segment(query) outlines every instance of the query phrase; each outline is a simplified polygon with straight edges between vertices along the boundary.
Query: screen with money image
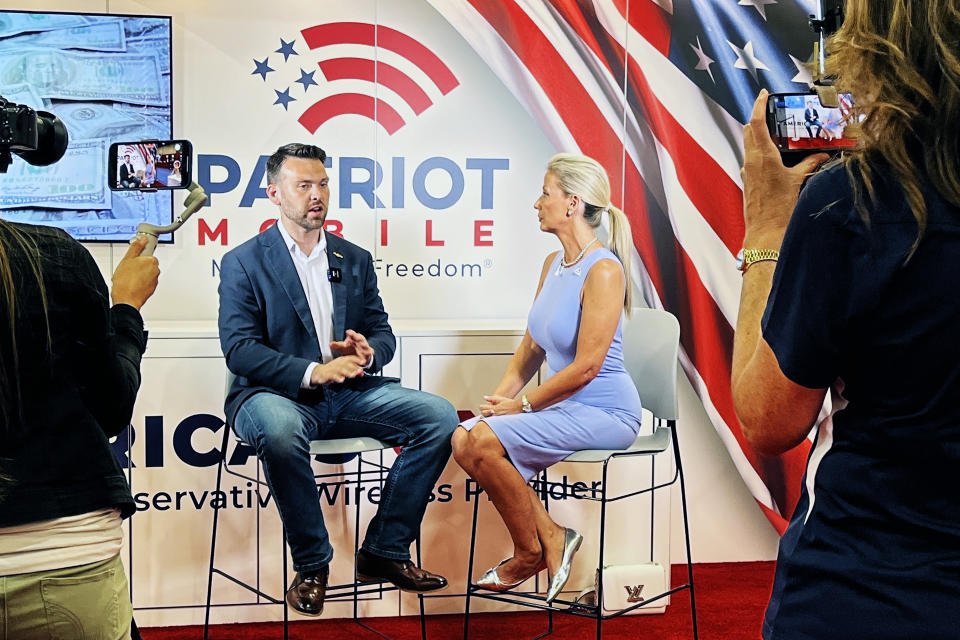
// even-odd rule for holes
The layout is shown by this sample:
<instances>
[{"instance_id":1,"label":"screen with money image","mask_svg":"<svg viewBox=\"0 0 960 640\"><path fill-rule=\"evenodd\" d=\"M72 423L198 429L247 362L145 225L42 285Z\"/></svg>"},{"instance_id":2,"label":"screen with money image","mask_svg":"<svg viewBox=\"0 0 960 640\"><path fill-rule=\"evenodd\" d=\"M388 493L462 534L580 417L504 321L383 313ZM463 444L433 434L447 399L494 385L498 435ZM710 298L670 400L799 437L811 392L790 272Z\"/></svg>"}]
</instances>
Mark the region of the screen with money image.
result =
<instances>
[{"instance_id":1,"label":"screen with money image","mask_svg":"<svg viewBox=\"0 0 960 640\"><path fill-rule=\"evenodd\" d=\"M68 130L70 143L63 158L53 165L38 168L16 158L5 174L0 174L0 215L7 220L60 227L80 241L128 241L141 221L164 225L173 221L172 192L112 192L108 186L108 151L112 142L123 140L164 140L172 138L171 77L171 18L160 16L27 12L0 10L0 94L8 100L58 115ZM169 234L160 241L172 241Z\"/></svg>"}]
</instances>

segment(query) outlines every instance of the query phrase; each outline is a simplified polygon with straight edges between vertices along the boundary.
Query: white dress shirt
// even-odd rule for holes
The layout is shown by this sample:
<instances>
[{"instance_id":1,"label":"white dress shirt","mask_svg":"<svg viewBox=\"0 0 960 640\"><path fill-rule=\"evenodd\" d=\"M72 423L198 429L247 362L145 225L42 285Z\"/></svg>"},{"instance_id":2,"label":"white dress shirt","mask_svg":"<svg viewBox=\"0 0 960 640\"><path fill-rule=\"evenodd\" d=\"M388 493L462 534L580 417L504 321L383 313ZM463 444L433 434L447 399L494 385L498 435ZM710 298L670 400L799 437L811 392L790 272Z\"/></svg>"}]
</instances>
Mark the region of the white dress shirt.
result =
<instances>
[{"instance_id":1,"label":"white dress shirt","mask_svg":"<svg viewBox=\"0 0 960 640\"><path fill-rule=\"evenodd\" d=\"M290 253L301 283L309 308L318 340L323 363L327 363L334 358L329 344L333 337L333 304L332 289L328 277L329 265L325 233L321 231L319 241L310 254L306 255L285 228L280 219L276 223ZM301 383L301 388L312 388L316 386L311 383L312 372L320 364L315 362L309 365L304 374Z\"/></svg>"}]
</instances>

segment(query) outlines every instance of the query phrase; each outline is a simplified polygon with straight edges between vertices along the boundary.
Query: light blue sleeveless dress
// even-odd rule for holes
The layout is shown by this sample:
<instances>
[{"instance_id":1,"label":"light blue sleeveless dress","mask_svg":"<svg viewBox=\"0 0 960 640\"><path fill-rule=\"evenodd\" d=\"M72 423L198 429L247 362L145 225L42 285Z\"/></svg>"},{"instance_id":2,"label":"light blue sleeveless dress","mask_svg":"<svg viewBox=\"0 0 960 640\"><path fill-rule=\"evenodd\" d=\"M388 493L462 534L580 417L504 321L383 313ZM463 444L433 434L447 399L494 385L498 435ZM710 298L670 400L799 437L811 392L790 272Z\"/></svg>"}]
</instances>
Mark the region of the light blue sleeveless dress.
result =
<instances>
[{"instance_id":1,"label":"light blue sleeveless dress","mask_svg":"<svg viewBox=\"0 0 960 640\"><path fill-rule=\"evenodd\" d=\"M637 390L624 366L621 338L622 316L599 374L576 394L547 408L529 413L471 418L461 425L468 430L481 421L486 422L496 435L516 468L527 482L541 471L576 451L586 449L624 449L631 445L640 429L641 403ZM619 259L609 250L603 247L590 252L577 266L561 268L562 251L549 268L541 290L528 314L528 329L533 339L546 353L548 378L573 362L575 356L581 316L580 294L590 269L600 260L611 260L620 265Z\"/></svg>"}]
</instances>

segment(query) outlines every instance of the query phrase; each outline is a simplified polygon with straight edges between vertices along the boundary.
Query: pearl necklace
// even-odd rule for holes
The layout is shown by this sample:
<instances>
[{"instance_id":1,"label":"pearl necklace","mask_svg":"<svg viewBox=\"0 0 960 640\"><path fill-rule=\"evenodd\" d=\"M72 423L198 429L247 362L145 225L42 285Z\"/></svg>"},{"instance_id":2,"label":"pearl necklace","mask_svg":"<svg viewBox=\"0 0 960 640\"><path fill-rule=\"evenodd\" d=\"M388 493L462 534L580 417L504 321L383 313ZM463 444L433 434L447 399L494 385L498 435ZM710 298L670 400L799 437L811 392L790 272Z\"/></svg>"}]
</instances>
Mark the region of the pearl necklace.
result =
<instances>
[{"instance_id":1,"label":"pearl necklace","mask_svg":"<svg viewBox=\"0 0 960 640\"><path fill-rule=\"evenodd\" d=\"M588 248L598 241L598 237L594 237L579 253L573 260L568 263L561 258L561 266L565 268L570 267L579 262Z\"/></svg>"},{"instance_id":2,"label":"pearl necklace","mask_svg":"<svg viewBox=\"0 0 960 640\"><path fill-rule=\"evenodd\" d=\"M572 261L566 263L561 254L561 260L555 274L558 276L562 275L563 268L568 268L577 264L583 257L588 248L598 241L596 235L579 253ZM580 275L581 271L580 268L575 270L575 275Z\"/></svg>"}]
</instances>

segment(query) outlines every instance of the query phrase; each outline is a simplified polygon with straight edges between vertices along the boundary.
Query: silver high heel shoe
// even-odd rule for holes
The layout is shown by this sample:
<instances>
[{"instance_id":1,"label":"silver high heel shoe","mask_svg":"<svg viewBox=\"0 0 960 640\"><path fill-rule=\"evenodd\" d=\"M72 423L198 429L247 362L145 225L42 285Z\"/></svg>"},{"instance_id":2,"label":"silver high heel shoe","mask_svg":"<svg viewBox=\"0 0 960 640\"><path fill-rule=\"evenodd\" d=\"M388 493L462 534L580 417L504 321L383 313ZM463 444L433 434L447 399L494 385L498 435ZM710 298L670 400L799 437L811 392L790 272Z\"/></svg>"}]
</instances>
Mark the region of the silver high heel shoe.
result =
<instances>
[{"instance_id":1,"label":"silver high heel shoe","mask_svg":"<svg viewBox=\"0 0 960 640\"><path fill-rule=\"evenodd\" d=\"M507 558L500 563L495 567L488 569L476 582L477 585L486 589L494 591L506 591L520 585L526 579L511 583L503 582L500 578L498 572L499 567L508 562L511 558Z\"/></svg>"},{"instance_id":2,"label":"silver high heel shoe","mask_svg":"<svg viewBox=\"0 0 960 640\"><path fill-rule=\"evenodd\" d=\"M550 580L550 584L545 601L548 605L559 595L569 578L573 557L581 545L583 538L581 534L569 528L566 528L564 546L561 563L555 575Z\"/></svg>"},{"instance_id":3,"label":"silver high heel shoe","mask_svg":"<svg viewBox=\"0 0 960 640\"><path fill-rule=\"evenodd\" d=\"M515 588L541 571L546 567L545 557L535 570L533 574L514 583L506 583L501 580L498 573L498 568L507 562L512 558L507 558L497 565L497 566L487 570L476 582L477 586L494 591L505 591Z\"/></svg>"}]
</instances>

